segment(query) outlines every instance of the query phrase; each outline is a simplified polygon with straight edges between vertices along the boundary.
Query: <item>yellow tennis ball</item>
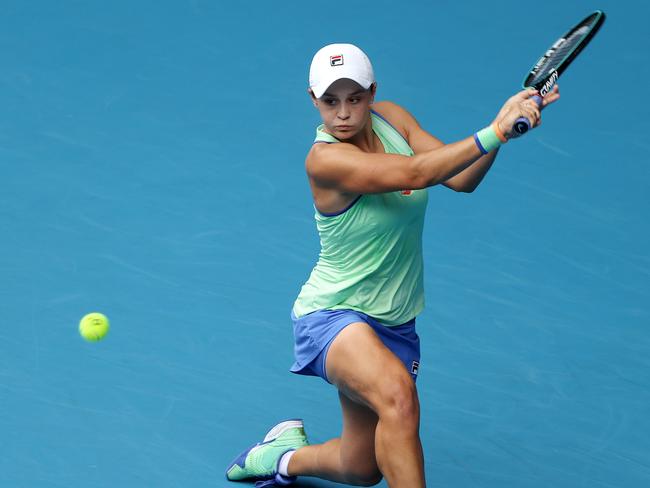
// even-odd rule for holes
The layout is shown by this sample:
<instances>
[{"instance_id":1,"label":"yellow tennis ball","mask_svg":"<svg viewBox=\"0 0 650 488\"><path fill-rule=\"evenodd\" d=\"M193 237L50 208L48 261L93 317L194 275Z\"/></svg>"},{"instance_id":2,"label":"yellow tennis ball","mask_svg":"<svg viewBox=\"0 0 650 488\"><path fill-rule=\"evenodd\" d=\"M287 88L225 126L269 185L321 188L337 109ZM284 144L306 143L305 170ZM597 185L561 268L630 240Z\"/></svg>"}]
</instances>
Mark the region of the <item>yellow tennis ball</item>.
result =
<instances>
[{"instance_id":1,"label":"yellow tennis ball","mask_svg":"<svg viewBox=\"0 0 650 488\"><path fill-rule=\"evenodd\" d=\"M110 327L108 318L104 315L100 313L91 313L84 316L81 320L79 326L79 332L84 339L90 342L96 342L104 338L108 332Z\"/></svg>"}]
</instances>

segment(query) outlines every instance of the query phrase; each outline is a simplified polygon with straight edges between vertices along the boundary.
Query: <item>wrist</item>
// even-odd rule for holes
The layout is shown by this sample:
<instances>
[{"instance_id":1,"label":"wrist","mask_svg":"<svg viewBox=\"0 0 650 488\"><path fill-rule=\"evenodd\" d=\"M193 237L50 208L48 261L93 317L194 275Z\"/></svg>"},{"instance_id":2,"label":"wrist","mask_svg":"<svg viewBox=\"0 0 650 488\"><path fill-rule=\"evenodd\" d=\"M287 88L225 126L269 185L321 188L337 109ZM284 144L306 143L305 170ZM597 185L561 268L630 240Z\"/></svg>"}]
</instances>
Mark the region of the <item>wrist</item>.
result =
<instances>
[{"instance_id":1,"label":"wrist","mask_svg":"<svg viewBox=\"0 0 650 488\"><path fill-rule=\"evenodd\" d=\"M502 143L506 143L508 140L497 121L494 121L492 125L494 129L497 136Z\"/></svg>"},{"instance_id":2,"label":"wrist","mask_svg":"<svg viewBox=\"0 0 650 488\"><path fill-rule=\"evenodd\" d=\"M489 126L475 133L473 137L478 148L482 154L486 154L496 149L507 141L497 122L495 121Z\"/></svg>"}]
</instances>

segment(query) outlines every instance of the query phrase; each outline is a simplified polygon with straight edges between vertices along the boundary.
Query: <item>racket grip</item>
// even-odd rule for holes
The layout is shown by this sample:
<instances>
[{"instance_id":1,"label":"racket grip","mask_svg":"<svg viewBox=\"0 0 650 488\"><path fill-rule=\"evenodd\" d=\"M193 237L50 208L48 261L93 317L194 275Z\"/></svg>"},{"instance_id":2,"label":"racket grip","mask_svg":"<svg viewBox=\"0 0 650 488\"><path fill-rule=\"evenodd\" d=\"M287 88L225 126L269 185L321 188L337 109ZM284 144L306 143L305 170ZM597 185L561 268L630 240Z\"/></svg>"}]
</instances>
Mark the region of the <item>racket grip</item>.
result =
<instances>
[{"instance_id":1,"label":"racket grip","mask_svg":"<svg viewBox=\"0 0 650 488\"><path fill-rule=\"evenodd\" d=\"M513 127L514 131L512 137L518 137L526 133L531 127L530 121L525 117L519 117L515 122ZM542 103L542 98L537 95L530 98L535 101L539 107Z\"/></svg>"}]
</instances>

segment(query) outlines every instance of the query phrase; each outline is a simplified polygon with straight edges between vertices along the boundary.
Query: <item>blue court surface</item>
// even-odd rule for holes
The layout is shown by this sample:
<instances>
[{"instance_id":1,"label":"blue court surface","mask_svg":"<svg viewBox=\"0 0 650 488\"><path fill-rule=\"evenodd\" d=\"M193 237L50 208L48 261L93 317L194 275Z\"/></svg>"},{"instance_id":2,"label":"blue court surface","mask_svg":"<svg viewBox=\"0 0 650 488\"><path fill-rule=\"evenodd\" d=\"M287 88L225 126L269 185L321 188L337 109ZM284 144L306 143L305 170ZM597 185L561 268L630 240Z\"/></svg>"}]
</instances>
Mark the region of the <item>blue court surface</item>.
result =
<instances>
[{"instance_id":1,"label":"blue court surface","mask_svg":"<svg viewBox=\"0 0 650 488\"><path fill-rule=\"evenodd\" d=\"M426 311L417 319L423 354L418 383L428 485L444 487L611 488L650 487L650 128L646 81L649 77L648 3L626 0L550 1L538 6L514 1L340 2L98 1L26 2L2 1L0 96L0 488L237 487L223 478L226 464L280 420L301 416L313 444L339 435L341 422L336 390L319 379L292 375L291 305L317 258L318 242L304 164L319 118L306 93L309 62L317 49L330 42L352 42L363 48L373 61L379 84L378 97L403 104L433 134L450 143L488 124L548 44L596 7L605 10L609 18L597 37L560 81L562 99L547 111L541 128L506 146L482 185L470 196L432 187L425 231ZM104 342L86 344L77 332L79 318L95 310L110 316L112 328ZM297 487L331 487L337 484L303 477Z\"/></svg>"}]
</instances>

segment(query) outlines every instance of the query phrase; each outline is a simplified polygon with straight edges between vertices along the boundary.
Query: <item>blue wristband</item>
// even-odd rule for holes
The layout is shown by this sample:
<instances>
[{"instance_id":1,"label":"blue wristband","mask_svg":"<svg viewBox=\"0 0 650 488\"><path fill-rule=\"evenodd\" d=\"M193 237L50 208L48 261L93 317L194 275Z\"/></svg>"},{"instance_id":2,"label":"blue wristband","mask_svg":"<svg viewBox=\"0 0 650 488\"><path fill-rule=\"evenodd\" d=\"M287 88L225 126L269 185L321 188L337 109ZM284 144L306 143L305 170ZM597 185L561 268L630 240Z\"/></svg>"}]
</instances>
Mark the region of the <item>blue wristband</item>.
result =
<instances>
[{"instance_id":1,"label":"blue wristband","mask_svg":"<svg viewBox=\"0 0 650 488\"><path fill-rule=\"evenodd\" d=\"M488 153L488 152L481 143L481 142L478 136L478 133L475 133L473 136L476 144L482 155L483 154L484 155Z\"/></svg>"}]
</instances>

